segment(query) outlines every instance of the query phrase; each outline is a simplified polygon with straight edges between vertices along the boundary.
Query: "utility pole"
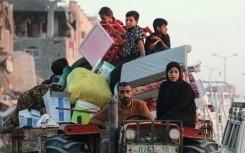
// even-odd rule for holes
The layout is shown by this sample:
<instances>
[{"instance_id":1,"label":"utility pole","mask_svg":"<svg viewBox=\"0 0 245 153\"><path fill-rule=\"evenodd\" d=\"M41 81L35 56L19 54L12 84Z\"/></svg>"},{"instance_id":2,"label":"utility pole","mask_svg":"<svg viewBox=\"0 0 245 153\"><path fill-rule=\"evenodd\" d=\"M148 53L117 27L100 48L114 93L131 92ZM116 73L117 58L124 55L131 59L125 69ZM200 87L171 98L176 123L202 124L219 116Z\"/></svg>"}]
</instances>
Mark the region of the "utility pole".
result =
<instances>
[{"instance_id":1,"label":"utility pole","mask_svg":"<svg viewBox=\"0 0 245 153\"><path fill-rule=\"evenodd\" d=\"M229 56L223 56L213 53L212 55L223 59L224 61L224 82L226 82L226 60L231 57L237 56L239 54L235 53Z\"/></svg>"}]
</instances>

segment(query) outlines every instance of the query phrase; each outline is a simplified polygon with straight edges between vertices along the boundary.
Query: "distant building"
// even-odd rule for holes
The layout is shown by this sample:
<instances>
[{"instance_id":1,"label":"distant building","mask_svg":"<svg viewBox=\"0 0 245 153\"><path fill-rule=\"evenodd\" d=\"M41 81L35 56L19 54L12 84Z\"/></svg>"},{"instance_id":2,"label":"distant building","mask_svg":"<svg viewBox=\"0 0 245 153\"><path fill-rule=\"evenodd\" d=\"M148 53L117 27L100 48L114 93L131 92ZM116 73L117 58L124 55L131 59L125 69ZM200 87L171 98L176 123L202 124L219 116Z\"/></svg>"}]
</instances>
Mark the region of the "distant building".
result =
<instances>
[{"instance_id":1,"label":"distant building","mask_svg":"<svg viewBox=\"0 0 245 153\"><path fill-rule=\"evenodd\" d=\"M68 61L70 65L80 58L81 56L78 50L80 44L93 26L97 19L87 17L85 13L81 9L77 2L72 1L66 6L59 6L58 1L42 0L6 0L14 6L13 12L14 20L14 50L20 50L28 53L33 55L35 60L35 66L37 75L43 78L49 78L52 73L50 69L50 66L53 61L58 58L65 57Z\"/></svg>"}]
</instances>

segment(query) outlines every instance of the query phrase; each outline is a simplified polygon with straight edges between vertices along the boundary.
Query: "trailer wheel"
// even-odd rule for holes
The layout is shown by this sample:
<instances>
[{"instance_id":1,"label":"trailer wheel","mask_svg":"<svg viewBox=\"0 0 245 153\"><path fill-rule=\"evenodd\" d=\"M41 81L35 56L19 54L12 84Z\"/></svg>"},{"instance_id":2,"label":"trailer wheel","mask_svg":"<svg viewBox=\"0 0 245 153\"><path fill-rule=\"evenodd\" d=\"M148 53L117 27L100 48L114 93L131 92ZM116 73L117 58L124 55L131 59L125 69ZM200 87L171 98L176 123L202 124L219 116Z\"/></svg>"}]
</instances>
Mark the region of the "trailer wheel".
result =
<instances>
[{"instance_id":1,"label":"trailer wheel","mask_svg":"<svg viewBox=\"0 0 245 153\"><path fill-rule=\"evenodd\" d=\"M219 151L219 147L218 145L214 140L210 139L195 139L185 138L184 141L183 152L186 153L184 152L193 153L218 153Z\"/></svg>"},{"instance_id":2,"label":"trailer wheel","mask_svg":"<svg viewBox=\"0 0 245 153\"><path fill-rule=\"evenodd\" d=\"M57 134L59 135L56 135L49 137L45 140L44 147L44 153L86 153L85 147L86 145L85 143L78 141L73 137L62 134Z\"/></svg>"}]
</instances>

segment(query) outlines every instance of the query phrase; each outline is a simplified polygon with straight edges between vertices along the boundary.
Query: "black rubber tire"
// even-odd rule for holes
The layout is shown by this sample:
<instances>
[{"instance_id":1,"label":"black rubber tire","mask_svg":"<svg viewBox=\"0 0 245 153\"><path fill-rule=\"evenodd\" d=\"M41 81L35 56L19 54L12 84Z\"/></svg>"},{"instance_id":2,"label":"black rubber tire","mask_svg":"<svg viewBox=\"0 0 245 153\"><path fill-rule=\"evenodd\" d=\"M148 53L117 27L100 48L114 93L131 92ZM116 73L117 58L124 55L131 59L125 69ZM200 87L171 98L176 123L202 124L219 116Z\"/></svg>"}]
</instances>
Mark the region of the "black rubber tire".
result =
<instances>
[{"instance_id":1,"label":"black rubber tire","mask_svg":"<svg viewBox=\"0 0 245 153\"><path fill-rule=\"evenodd\" d=\"M77 141L74 137L63 135L65 134L60 134L56 135L49 137L45 140L44 147L44 153L86 153L85 148L85 144L83 142Z\"/></svg>"},{"instance_id":2,"label":"black rubber tire","mask_svg":"<svg viewBox=\"0 0 245 153\"><path fill-rule=\"evenodd\" d=\"M217 143L214 140L210 139L195 139L185 138L184 141L183 149L183 153L217 153L221 152L219 151L219 147Z\"/></svg>"}]
</instances>

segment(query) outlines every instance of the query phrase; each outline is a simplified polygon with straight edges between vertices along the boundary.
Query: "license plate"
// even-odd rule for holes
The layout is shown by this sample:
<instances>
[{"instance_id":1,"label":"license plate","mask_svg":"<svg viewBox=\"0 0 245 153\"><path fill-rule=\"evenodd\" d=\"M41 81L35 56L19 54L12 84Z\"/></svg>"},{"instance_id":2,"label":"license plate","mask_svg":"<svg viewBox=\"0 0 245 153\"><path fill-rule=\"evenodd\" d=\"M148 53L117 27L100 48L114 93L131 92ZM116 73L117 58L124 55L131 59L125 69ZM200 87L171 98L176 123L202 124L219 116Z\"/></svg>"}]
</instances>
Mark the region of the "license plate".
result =
<instances>
[{"instance_id":1,"label":"license plate","mask_svg":"<svg viewBox=\"0 0 245 153\"><path fill-rule=\"evenodd\" d=\"M159 145L127 145L127 153L178 153L178 148L177 146L173 146Z\"/></svg>"}]
</instances>

